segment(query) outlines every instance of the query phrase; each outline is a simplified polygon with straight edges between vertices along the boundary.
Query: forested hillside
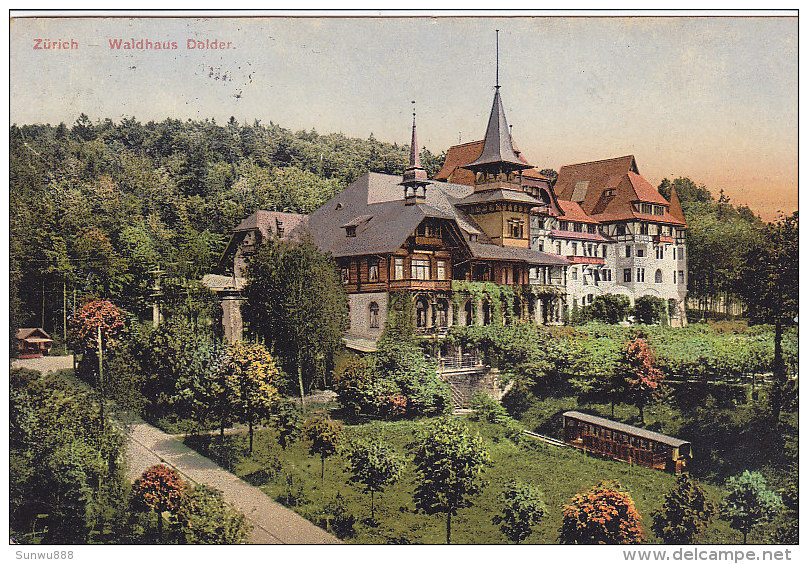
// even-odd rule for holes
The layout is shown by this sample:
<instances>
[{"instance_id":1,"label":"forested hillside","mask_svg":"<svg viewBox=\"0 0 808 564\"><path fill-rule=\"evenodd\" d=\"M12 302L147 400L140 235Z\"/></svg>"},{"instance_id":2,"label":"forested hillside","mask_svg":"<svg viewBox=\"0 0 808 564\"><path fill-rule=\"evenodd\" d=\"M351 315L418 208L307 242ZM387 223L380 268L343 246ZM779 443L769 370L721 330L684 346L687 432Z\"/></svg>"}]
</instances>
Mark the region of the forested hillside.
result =
<instances>
[{"instance_id":1,"label":"forested hillside","mask_svg":"<svg viewBox=\"0 0 808 564\"><path fill-rule=\"evenodd\" d=\"M93 123L83 114L73 125L13 125L10 130L10 270L11 327L40 326L60 340L65 320L63 312L71 313L74 301L92 295L108 298L139 317L146 315L159 269L167 305L185 303L186 289L215 267L232 229L246 216L258 209L310 213L366 171L400 174L407 161L408 147L334 133L322 135L313 130L293 132L273 123L240 124L232 117L228 123L170 120L142 124L134 118ZM688 291L704 312L740 293L735 285L749 252L766 243L764 224L747 206L734 206L721 192L716 200L710 190L686 177L663 180L658 189L668 198L674 185L688 223ZM436 155L424 148L420 155L430 177L441 167L445 154Z\"/></svg>"},{"instance_id":2,"label":"forested hillside","mask_svg":"<svg viewBox=\"0 0 808 564\"><path fill-rule=\"evenodd\" d=\"M141 317L147 309L156 269L163 271L164 284L186 287L185 281L196 280L215 267L231 230L245 217L257 209L309 213L368 170L400 175L408 158L408 146L347 137L339 133L320 135L315 131L292 132L273 123L240 124L233 118L227 123L169 120L142 124L133 118L93 123L84 114L72 125L13 125L10 130L10 214L11 326L41 326L58 338L62 334L64 302L72 312L74 289L79 301L87 295L103 296ZM444 158L422 150L422 161L430 174L436 173Z\"/></svg>"}]
</instances>

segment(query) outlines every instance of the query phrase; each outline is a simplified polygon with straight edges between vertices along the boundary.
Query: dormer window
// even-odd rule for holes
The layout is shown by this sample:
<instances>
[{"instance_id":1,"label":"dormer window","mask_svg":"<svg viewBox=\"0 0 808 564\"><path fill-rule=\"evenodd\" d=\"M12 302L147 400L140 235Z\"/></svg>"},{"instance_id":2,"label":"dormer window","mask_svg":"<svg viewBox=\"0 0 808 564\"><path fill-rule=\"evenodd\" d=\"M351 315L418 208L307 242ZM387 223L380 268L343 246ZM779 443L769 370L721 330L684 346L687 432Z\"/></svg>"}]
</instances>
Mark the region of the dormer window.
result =
<instances>
[{"instance_id":1,"label":"dormer window","mask_svg":"<svg viewBox=\"0 0 808 564\"><path fill-rule=\"evenodd\" d=\"M346 236L349 237L355 237L356 235L356 226L349 226L347 227L346 228Z\"/></svg>"},{"instance_id":2,"label":"dormer window","mask_svg":"<svg viewBox=\"0 0 808 564\"><path fill-rule=\"evenodd\" d=\"M578 223L573 223L573 231L576 232L581 232L582 230L582 224Z\"/></svg>"},{"instance_id":3,"label":"dormer window","mask_svg":"<svg viewBox=\"0 0 808 564\"><path fill-rule=\"evenodd\" d=\"M568 221L559 221L559 230L563 231L567 231L568 229Z\"/></svg>"}]
</instances>

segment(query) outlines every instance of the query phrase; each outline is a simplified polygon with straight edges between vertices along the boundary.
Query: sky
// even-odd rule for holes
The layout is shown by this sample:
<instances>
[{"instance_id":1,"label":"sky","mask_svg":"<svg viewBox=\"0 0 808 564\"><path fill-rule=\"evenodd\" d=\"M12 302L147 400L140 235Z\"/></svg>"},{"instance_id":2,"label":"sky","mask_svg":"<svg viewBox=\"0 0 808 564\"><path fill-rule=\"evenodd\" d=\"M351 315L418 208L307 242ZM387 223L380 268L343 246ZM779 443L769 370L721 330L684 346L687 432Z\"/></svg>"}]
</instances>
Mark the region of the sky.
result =
<instances>
[{"instance_id":1,"label":"sky","mask_svg":"<svg viewBox=\"0 0 808 564\"><path fill-rule=\"evenodd\" d=\"M14 18L10 28L10 122L15 124L74 122L83 111L94 121L134 117L143 122L168 118L214 119L223 124L233 115L240 123L273 122L291 130L312 130L407 144L410 136L411 100L416 100L419 142L434 153L483 137L493 96L495 80L495 29L499 29L501 94L514 139L528 161L539 169L633 154L643 177L656 186L663 177L686 176L707 186L716 196L722 188L735 204L747 204L766 220L797 209L798 122L797 19L793 17L375 17L107 18ZM176 42L176 50L112 49L114 41ZM227 49L188 48L206 40L230 43ZM48 45L44 40L77 46L70 49L34 49Z\"/></svg>"}]
</instances>

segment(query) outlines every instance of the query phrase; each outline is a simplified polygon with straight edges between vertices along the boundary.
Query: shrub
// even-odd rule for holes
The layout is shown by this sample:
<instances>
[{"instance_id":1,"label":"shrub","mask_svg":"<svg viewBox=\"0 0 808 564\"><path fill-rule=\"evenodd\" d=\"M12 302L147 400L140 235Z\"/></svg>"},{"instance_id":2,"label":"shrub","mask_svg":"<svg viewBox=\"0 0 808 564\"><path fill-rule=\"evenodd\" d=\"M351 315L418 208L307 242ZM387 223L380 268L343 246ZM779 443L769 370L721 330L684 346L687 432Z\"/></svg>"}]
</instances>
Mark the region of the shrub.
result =
<instances>
[{"instance_id":1,"label":"shrub","mask_svg":"<svg viewBox=\"0 0 808 564\"><path fill-rule=\"evenodd\" d=\"M355 536L355 525L356 519L354 515L349 512L347 504L341 494L338 492L333 501L330 502L324 507L321 519L319 519L319 524L331 532L340 539L351 538Z\"/></svg>"},{"instance_id":2,"label":"shrub","mask_svg":"<svg viewBox=\"0 0 808 564\"><path fill-rule=\"evenodd\" d=\"M240 544L245 542L252 528L248 523L243 513L236 511L225 502L221 491L205 485L198 485L186 493L178 510L177 517L181 533L188 544Z\"/></svg>"},{"instance_id":3,"label":"shrub","mask_svg":"<svg viewBox=\"0 0 808 564\"><path fill-rule=\"evenodd\" d=\"M640 517L629 494L621 489L619 482L602 481L586 492L575 495L568 505L564 505L560 541L564 544L638 544L644 539L640 525Z\"/></svg>"}]
</instances>

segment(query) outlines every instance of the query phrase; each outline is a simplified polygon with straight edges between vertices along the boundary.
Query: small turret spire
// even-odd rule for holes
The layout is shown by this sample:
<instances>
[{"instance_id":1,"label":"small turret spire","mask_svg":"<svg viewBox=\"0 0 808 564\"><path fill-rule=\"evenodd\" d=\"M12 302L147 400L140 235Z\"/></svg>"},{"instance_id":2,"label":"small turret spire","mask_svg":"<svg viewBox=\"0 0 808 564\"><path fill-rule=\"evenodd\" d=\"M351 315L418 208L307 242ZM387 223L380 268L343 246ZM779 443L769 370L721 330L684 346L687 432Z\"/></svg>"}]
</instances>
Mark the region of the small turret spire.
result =
<instances>
[{"instance_id":1,"label":"small turret spire","mask_svg":"<svg viewBox=\"0 0 808 564\"><path fill-rule=\"evenodd\" d=\"M417 200L425 201L426 185L428 184L426 172L421 165L417 138L416 121L415 102L413 99L412 104L413 113L412 134L408 167L404 171L402 184L404 187L404 198L407 203L413 203ZM420 187L423 194L417 194Z\"/></svg>"}]
</instances>

